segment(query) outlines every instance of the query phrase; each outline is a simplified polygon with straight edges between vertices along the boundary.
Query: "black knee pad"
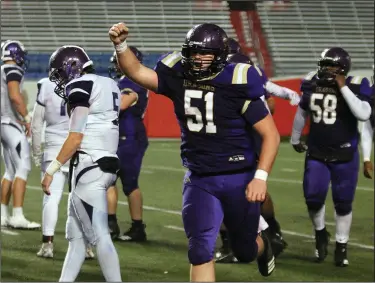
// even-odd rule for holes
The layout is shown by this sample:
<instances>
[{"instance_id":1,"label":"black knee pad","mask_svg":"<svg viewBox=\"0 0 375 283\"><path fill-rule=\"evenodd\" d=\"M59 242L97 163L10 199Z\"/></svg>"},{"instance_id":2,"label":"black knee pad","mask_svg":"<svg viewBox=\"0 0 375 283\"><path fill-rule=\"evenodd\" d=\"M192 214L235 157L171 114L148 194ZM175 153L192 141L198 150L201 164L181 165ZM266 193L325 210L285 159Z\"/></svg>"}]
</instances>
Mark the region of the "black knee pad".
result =
<instances>
[{"instance_id":1,"label":"black knee pad","mask_svg":"<svg viewBox=\"0 0 375 283\"><path fill-rule=\"evenodd\" d=\"M318 212L324 205L324 203L317 202L313 202L307 201L306 203L308 210L314 212Z\"/></svg>"},{"instance_id":2,"label":"black knee pad","mask_svg":"<svg viewBox=\"0 0 375 283\"><path fill-rule=\"evenodd\" d=\"M340 202L342 203L335 203L335 210L337 215L343 216L347 215L352 212L352 204L350 203L346 203Z\"/></svg>"}]
</instances>

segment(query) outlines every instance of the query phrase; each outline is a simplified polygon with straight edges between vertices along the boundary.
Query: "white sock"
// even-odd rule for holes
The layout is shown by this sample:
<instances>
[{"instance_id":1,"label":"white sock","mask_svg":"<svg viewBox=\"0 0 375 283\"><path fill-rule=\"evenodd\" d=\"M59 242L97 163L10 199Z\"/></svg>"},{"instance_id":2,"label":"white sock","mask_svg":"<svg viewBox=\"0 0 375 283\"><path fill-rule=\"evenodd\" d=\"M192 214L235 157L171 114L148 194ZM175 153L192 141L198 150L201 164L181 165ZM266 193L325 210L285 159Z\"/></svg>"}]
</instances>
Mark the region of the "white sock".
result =
<instances>
[{"instance_id":1,"label":"white sock","mask_svg":"<svg viewBox=\"0 0 375 283\"><path fill-rule=\"evenodd\" d=\"M107 282L122 282L120 268L118 255L109 234L107 234L100 237L98 241L96 246L97 256L103 274Z\"/></svg>"},{"instance_id":2,"label":"white sock","mask_svg":"<svg viewBox=\"0 0 375 283\"><path fill-rule=\"evenodd\" d=\"M13 216L16 217L23 216L23 208L21 207L13 207Z\"/></svg>"},{"instance_id":3,"label":"white sock","mask_svg":"<svg viewBox=\"0 0 375 283\"><path fill-rule=\"evenodd\" d=\"M352 212L344 216L337 215L335 211L336 227L336 242L341 243L347 243L349 239L350 229L351 229L352 217Z\"/></svg>"},{"instance_id":4,"label":"white sock","mask_svg":"<svg viewBox=\"0 0 375 283\"><path fill-rule=\"evenodd\" d=\"M43 208L42 219L42 227L43 235L48 236L53 236L54 234L57 221L58 217L58 203L52 199L49 199L44 202ZM50 196L45 196L45 198L47 197L48 198Z\"/></svg>"},{"instance_id":5,"label":"white sock","mask_svg":"<svg viewBox=\"0 0 375 283\"><path fill-rule=\"evenodd\" d=\"M9 205L1 204L1 216L8 218L9 217L8 206Z\"/></svg>"},{"instance_id":6,"label":"white sock","mask_svg":"<svg viewBox=\"0 0 375 283\"><path fill-rule=\"evenodd\" d=\"M74 282L80 271L82 265L85 259L86 250L86 246L85 242L83 238L75 239L69 241L68 249L65 258L59 282Z\"/></svg>"},{"instance_id":7,"label":"white sock","mask_svg":"<svg viewBox=\"0 0 375 283\"><path fill-rule=\"evenodd\" d=\"M315 230L321 230L325 228L325 205L323 205L321 209L319 211L315 212L309 210L309 214L310 218L312 221Z\"/></svg>"},{"instance_id":8,"label":"white sock","mask_svg":"<svg viewBox=\"0 0 375 283\"><path fill-rule=\"evenodd\" d=\"M260 233L262 231L266 230L269 226L268 224L263 217L264 216L260 216L258 229L258 233Z\"/></svg>"}]
</instances>

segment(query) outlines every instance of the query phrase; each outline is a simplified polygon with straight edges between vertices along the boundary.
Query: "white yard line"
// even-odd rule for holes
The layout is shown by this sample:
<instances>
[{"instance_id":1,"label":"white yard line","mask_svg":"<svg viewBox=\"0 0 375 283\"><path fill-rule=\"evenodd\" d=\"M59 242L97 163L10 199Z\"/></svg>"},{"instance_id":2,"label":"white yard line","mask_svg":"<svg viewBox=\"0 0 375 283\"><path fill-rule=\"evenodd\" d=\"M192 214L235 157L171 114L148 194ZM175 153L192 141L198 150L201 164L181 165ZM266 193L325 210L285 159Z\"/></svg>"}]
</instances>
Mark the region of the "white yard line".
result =
<instances>
[{"instance_id":1,"label":"white yard line","mask_svg":"<svg viewBox=\"0 0 375 283\"><path fill-rule=\"evenodd\" d=\"M310 241L313 241L314 237L314 236L306 234L296 232L292 231L282 230L282 233L286 235L290 235L308 239L310 239ZM349 242L348 245L349 245L365 249L374 250L374 246L359 244L360 243ZM172 225L165 225L167 226L163 226L166 228L179 231L184 231L184 228ZM335 243L335 239L331 239L331 242Z\"/></svg>"},{"instance_id":2,"label":"white yard line","mask_svg":"<svg viewBox=\"0 0 375 283\"><path fill-rule=\"evenodd\" d=\"M181 211L172 210L149 206L144 205L143 208L146 210L161 212L169 214L177 215L181 215ZM313 236L296 232L292 231L282 230L283 233L287 235L291 235L306 238L310 238L308 239L314 238ZM349 242L348 244L354 246L361 248L366 249L374 250L374 246L366 245L358 243ZM35 186L29 186L27 187L33 190L38 190L42 191L43 190L39 187ZM127 206L128 204L127 202L119 201L118 204ZM68 195L68 192L64 192L63 195ZM182 229L184 228L179 227L178 228L178 229ZM176 227L178 226L169 226L172 227Z\"/></svg>"},{"instance_id":3,"label":"white yard line","mask_svg":"<svg viewBox=\"0 0 375 283\"><path fill-rule=\"evenodd\" d=\"M6 228L2 227L1 228L1 233L8 235L10 235L15 236L20 234L17 232L11 231Z\"/></svg>"}]
</instances>

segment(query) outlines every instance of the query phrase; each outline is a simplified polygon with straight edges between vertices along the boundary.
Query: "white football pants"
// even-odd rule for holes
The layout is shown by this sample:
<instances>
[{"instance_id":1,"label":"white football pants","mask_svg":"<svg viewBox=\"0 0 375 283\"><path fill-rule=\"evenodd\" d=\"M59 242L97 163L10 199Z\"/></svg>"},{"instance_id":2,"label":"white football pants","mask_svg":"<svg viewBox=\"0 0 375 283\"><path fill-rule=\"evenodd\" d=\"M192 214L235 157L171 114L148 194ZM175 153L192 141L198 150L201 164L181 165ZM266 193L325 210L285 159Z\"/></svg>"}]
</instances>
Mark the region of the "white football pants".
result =
<instances>
[{"instance_id":1,"label":"white football pants","mask_svg":"<svg viewBox=\"0 0 375 283\"><path fill-rule=\"evenodd\" d=\"M17 123L9 121L1 123L1 134L2 154L5 166L4 178L10 181L14 181L14 178L19 178L26 181L29 173L31 169L30 147L25 134L21 126Z\"/></svg>"},{"instance_id":2,"label":"white football pants","mask_svg":"<svg viewBox=\"0 0 375 283\"><path fill-rule=\"evenodd\" d=\"M96 247L97 255L101 269L107 282L121 282L121 276L118 255L109 233L106 190L115 180L116 174L105 173L100 169L97 163L93 162L91 157L86 154L80 154L78 158L78 164L73 170L71 184L72 190L69 195L68 208L68 216L66 226L66 237L69 242L68 250L65 259L59 282L73 282L76 278L85 259L86 247L86 242Z\"/></svg>"}]
</instances>

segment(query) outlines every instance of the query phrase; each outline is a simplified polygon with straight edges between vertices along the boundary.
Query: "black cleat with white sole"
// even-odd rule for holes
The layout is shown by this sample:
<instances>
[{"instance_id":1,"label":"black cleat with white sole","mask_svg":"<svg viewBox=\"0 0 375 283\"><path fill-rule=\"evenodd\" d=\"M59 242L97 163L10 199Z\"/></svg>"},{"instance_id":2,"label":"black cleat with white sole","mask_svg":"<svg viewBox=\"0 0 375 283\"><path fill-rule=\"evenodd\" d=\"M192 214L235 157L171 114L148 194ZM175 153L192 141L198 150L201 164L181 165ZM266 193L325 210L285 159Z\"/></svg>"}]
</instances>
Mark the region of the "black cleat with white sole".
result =
<instances>
[{"instance_id":1,"label":"black cleat with white sole","mask_svg":"<svg viewBox=\"0 0 375 283\"><path fill-rule=\"evenodd\" d=\"M123 234L123 235L118 237L117 240L131 242L143 242L147 241L147 236L145 230L146 225L142 223L141 225L135 225L133 224L128 231Z\"/></svg>"},{"instance_id":2,"label":"black cleat with white sole","mask_svg":"<svg viewBox=\"0 0 375 283\"><path fill-rule=\"evenodd\" d=\"M323 230L316 230L315 233L315 245L316 249L315 252L316 262L318 262L319 263L324 261L328 254L328 247L330 236L331 235L327 232L326 228L321 229Z\"/></svg>"},{"instance_id":3,"label":"black cleat with white sole","mask_svg":"<svg viewBox=\"0 0 375 283\"><path fill-rule=\"evenodd\" d=\"M270 241L266 233L261 232L260 235L264 243L264 251L262 255L257 258L258 268L258 269L262 276L266 277L271 275L275 268L275 258Z\"/></svg>"},{"instance_id":4,"label":"black cleat with white sole","mask_svg":"<svg viewBox=\"0 0 375 283\"><path fill-rule=\"evenodd\" d=\"M336 242L336 246L334 258L335 261L335 265L339 267L346 267L350 264L349 263L347 256L347 244L345 243L340 243Z\"/></svg>"},{"instance_id":5,"label":"black cleat with white sole","mask_svg":"<svg viewBox=\"0 0 375 283\"><path fill-rule=\"evenodd\" d=\"M119 226L117 222L117 220L109 220L108 223L109 228L111 237L113 241L114 240L117 239L120 235L120 230Z\"/></svg>"}]
</instances>

